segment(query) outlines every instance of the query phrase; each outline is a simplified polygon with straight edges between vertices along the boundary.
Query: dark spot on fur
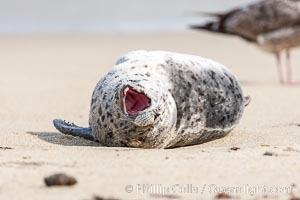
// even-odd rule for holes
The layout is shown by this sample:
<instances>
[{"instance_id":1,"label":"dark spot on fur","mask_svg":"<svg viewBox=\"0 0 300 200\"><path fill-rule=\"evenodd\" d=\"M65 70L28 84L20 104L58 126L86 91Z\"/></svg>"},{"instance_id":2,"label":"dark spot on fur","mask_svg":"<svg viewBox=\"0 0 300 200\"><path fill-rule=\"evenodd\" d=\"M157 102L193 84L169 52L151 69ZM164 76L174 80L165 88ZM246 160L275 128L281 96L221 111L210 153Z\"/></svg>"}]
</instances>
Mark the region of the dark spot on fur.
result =
<instances>
[{"instance_id":1,"label":"dark spot on fur","mask_svg":"<svg viewBox=\"0 0 300 200\"><path fill-rule=\"evenodd\" d=\"M222 123L225 121L226 117L225 116L221 118L219 122Z\"/></svg>"},{"instance_id":2,"label":"dark spot on fur","mask_svg":"<svg viewBox=\"0 0 300 200\"><path fill-rule=\"evenodd\" d=\"M193 87L191 86L193 85L189 82L187 82L189 88Z\"/></svg>"},{"instance_id":3,"label":"dark spot on fur","mask_svg":"<svg viewBox=\"0 0 300 200\"><path fill-rule=\"evenodd\" d=\"M92 98L91 105L93 105L96 101L96 99Z\"/></svg>"},{"instance_id":4,"label":"dark spot on fur","mask_svg":"<svg viewBox=\"0 0 300 200\"><path fill-rule=\"evenodd\" d=\"M111 118L112 116L113 115L109 112L107 112L107 118Z\"/></svg>"},{"instance_id":5,"label":"dark spot on fur","mask_svg":"<svg viewBox=\"0 0 300 200\"><path fill-rule=\"evenodd\" d=\"M100 105L98 111L99 116L103 115L102 114L102 109Z\"/></svg>"},{"instance_id":6,"label":"dark spot on fur","mask_svg":"<svg viewBox=\"0 0 300 200\"><path fill-rule=\"evenodd\" d=\"M103 95L103 98L101 99L105 100L107 96L107 95L106 91Z\"/></svg>"},{"instance_id":7,"label":"dark spot on fur","mask_svg":"<svg viewBox=\"0 0 300 200\"><path fill-rule=\"evenodd\" d=\"M127 130L129 128L126 124L123 128L125 130Z\"/></svg>"},{"instance_id":8,"label":"dark spot on fur","mask_svg":"<svg viewBox=\"0 0 300 200\"><path fill-rule=\"evenodd\" d=\"M102 85L100 85L97 90L98 91L100 91L102 89Z\"/></svg>"},{"instance_id":9,"label":"dark spot on fur","mask_svg":"<svg viewBox=\"0 0 300 200\"><path fill-rule=\"evenodd\" d=\"M121 146L126 147L128 146L124 141L120 141Z\"/></svg>"},{"instance_id":10,"label":"dark spot on fur","mask_svg":"<svg viewBox=\"0 0 300 200\"><path fill-rule=\"evenodd\" d=\"M107 134L109 138L112 138L113 136L113 132L108 132Z\"/></svg>"},{"instance_id":11,"label":"dark spot on fur","mask_svg":"<svg viewBox=\"0 0 300 200\"><path fill-rule=\"evenodd\" d=\"M197 81L197 78L193 73L191 77L194 81Z\"/></svg>"},{"instance_id":12,"label":"dark spot on fur","mask_svg":"<svg viewBox=\"0 0 300 200\"><path fill-rule=\"evenodd\" d=\"M118 83L115 88L118 89L122 83Z\"/></svg>"},{"instance_id":13,"label":"dark spot on fur","mask_svg":"<svg viewBox=\"0 0 300 200\"><path fill-rule=\"evenodd\" d=\"M139 81L135 80L128 80L128 82L137 83Z\"/></svg>"},{"instance_id":14,"label":"dark spot on fur","mask_svg":"<svg viewBox=\"0 0 300 200\"><path fill-rule=\"evenodd\" d=\"M186 112L190 109L189 108L187 105L184 109L185 113Z\"/></svg>"},{"instance_id":15,"label":"dark spot on fur","mask_svg":"<svg viewBox=\"0 0 300 200\"><path fill-rule=\"evenodd\" d=\"M145 75L136 73L133 75L138 76L143 76Z\"/></svg>"},{"instance_id":16,"label":"dark spot on fur","mask_svg":"<svg viewBox=\"0 0 300 200\"><path fill-rule=\"evenodd\" d=\"M142 142L145 142L145 138L143 137L139 137L138 140Z\"/></svg>"}]
</instances>

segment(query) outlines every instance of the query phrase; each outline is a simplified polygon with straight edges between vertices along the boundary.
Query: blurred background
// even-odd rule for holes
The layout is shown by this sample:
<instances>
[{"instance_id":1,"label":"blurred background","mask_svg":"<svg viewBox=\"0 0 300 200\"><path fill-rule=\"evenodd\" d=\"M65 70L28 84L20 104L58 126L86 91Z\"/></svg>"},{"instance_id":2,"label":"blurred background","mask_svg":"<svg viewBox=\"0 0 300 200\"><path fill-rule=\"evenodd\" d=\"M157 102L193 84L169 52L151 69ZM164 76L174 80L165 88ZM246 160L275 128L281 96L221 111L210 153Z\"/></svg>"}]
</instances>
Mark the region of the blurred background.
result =
<instances>
[{"instance_id":1,"label":"blurred background","mask_svg":"<svg viewBox=\"0 0 300 200\"><path fill-rule=\"evenodd\" d=\"M278 82L274 55L264 52L255 46L237 37L187 29L189 25L204 23L207 18L195 15L196 11L214 12L223 11L251 1L249 0L0 0L0 140L0 147L10 147L12 150L0 151L0 199L75 199L91 199L96 195L120 199L150 199L135 193L126 193L124 187L129 184L142 183L169 185L176 183L199 185L214 184L221 186L274 186L287 186L300 182L299 171L299 125L300 116L299 103L300 96L299 87L283 87ZM88 126L91 95L97 82L111 69L118 57L128 52L139 49L171 51L201 56L215 60L227 66L242 84L244 94L252 96L252 101L245 111L242 121L232 134L225 138L199 146L168 150L139 150L93 147L90 142L58 133L51 122L54 118L66 119L81 126ZM65 172L78 178L79 184L69 189L57 188L50 189L43 187L43 177L58 172ZM295 70L294 79L300 81L300 50L292 50L292 64ZM187 194L178 194L180 199L211 199L213 194L207 191L204 195ZM276 152L276 156L263 156L266 151ZM253 195L245 197L236 197L240 199L260 199ZM237 152L229 151L229 147L241 147ZM275 195L275 199L291 199L292 197L281 198Z\"/></svg>"},{"instance_id":2,"label":"blurred background","mask_svg":"<svg viewBox=\"0 0 300 200\"><path fill-rule=\"evenodd\" d=\"M204 18L193 16L195 11L221 11L226 10L240 4L250 2L250 0L150 0L109 0L34 0L0 0L0 34L82 34L115 33L153 32L170 31L182 31L186 29L189 24L198 23L203 22Z\"/></svg>"}]
</instances>

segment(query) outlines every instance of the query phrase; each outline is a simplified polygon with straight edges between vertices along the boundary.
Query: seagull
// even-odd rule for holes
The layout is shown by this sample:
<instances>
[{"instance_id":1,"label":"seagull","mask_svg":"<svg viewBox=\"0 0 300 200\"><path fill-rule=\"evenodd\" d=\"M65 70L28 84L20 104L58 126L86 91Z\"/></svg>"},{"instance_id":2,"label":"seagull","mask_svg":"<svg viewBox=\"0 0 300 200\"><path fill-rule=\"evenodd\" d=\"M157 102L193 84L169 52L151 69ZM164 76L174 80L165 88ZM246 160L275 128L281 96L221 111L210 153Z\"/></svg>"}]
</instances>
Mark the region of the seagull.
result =
<instances>
[{"instance_id":1,"label":"seagull","mask_svg":"<svg viewBox=\"0 0 300 200\"><path fill-rule=\"evenodd\" d=\"M290 49L300 46L300 0L261 0L239 7L238 7L223 13L201 13L203 14L215 18L205 24L191 26L190 28L238 36L247 41L257 44L262 49L275 55L277 63L278 73L280 83L283 84L294 85L300 83L292 81L292 68L290 60ZM281 53L285 51L286 61L287 81L284 80L283 71L281 61Z\"/></svg>"}]
</instances>

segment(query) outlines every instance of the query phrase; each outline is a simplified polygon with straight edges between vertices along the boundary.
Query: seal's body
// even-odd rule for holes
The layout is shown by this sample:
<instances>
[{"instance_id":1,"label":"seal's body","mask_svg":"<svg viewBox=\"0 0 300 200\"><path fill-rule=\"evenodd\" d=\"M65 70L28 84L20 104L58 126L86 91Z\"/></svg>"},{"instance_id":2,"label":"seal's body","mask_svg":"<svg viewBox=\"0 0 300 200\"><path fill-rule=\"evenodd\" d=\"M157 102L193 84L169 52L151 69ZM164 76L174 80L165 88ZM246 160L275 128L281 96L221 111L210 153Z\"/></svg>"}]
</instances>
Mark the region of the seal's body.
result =
<instances>
[{"instance_id":1,"label":"seal's body","mask_svg":"<svg viewBox=\"0 0 300 200\"><path fill-rule=\"evenodd\" d=\"M107 146L119 146L149 148L170 148L198 144L223 137L235 127L241 118L245 105L249 102L249 98L244 98L242 91L238 82L231 72L221 64L200 57L175 53L159 51L148 52L144 51L134 51L120 58L112 70L100 80L95 89L92 96L89 124L91 128L81 128L61 120L54 120L55 127L63 133L74 135L96 140Z\"/></svg>"}]
</instances>

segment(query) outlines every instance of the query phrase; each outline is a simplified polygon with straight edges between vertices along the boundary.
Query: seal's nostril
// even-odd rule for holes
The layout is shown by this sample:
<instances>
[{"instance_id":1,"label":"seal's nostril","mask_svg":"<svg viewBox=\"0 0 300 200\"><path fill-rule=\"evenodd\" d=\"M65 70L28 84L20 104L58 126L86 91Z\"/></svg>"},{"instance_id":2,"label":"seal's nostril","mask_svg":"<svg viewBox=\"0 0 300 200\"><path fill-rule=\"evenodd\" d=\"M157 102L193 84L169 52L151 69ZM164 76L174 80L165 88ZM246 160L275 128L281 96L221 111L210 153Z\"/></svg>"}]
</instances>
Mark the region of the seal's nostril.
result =
<instances>
[{"instance_id":1,"label":"seal's nostril","mask_svg":"<svg viewBox=\"0 0 300 200\"><path fill-rule=\"evenodd\" d=\"M126 111L128 114L135 114L139 112L144 110L150 106L150 99L143 93L138 92L130 88L131 87L126 87L124 90L125 101L125 105Z\"/></svg>"}]
</instances>

